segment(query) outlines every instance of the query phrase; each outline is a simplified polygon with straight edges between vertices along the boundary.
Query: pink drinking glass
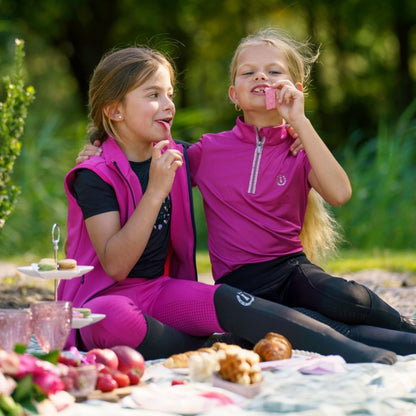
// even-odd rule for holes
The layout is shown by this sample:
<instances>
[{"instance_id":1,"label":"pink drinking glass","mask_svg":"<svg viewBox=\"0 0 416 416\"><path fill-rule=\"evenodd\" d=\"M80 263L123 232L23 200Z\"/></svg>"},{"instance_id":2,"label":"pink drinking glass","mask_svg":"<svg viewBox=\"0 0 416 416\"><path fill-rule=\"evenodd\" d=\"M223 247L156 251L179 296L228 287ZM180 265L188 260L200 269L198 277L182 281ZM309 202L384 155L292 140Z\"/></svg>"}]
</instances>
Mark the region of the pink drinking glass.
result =
<instances>
[{"instance_id":1,"label":"pink drinking glass","mask_svg":"<svg viewBox=\"0 0 416 416\"><path fill-rule=\"evenodd\" d=\"M72 303L68 301L42 301L31 304L30 308L32 313L33 327L33 332L42 350L47 353L53 350L57 350L61 351L64 347L72 326Z\"/></svg>"},{"instance_id":2,"label":"pink drinking glass","mask_svg":"<svg viewBox=\"0 0 416 416\"><path fill-rule=\"evenodd\" d=\"M29 309L0 309L0 348L1 348L9 352L14 350L17 343L28 347L32 333L32 326L31 313Z\"/></svg>"}]
</instances>

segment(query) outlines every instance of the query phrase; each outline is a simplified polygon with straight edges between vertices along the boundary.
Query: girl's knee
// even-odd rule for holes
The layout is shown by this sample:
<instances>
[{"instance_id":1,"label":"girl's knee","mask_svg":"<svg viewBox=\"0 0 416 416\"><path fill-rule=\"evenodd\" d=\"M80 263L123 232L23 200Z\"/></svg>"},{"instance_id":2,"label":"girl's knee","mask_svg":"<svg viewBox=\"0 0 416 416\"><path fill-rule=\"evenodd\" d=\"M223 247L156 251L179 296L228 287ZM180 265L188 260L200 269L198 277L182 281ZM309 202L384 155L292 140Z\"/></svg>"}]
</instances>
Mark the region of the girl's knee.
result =
<instances>
[{"instance_id":1,"label":"girl's knee","mask_svg":"<svg viewBox=\"0 0 416 416\"><path fill-rule=\"evenodd\" d=\"M82 340L86 348L108 348L117 345L127 345L136 348L142 341L146 335L147 327L146 321L143 314L139 308L135 305L131 299L121 296L106 296L93 299L85 304L84 306L91 309L92 313L103 313L107 316L102 320L92 325L86 326L80 330Z\"/></svg>"}]
</instances>

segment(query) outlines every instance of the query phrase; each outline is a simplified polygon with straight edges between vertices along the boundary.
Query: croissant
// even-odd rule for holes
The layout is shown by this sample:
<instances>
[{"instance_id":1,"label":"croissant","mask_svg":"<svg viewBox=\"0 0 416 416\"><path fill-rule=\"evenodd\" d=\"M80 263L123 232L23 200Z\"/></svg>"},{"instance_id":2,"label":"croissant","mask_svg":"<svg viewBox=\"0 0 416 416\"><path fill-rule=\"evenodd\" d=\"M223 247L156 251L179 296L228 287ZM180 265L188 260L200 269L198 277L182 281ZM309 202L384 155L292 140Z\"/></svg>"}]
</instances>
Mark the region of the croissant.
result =
<instances>
[{"instance_id":1,"label":"croissant","mask_svg":"<svg viewBox=\"0 0 416 416\"><path fill-rule=\"evenodd\" d=\"M286 359L290 358L292 355L292 346L288 340L282 335L270 332L262 339L257 342L253 349L260 357L262 361L270 361Z\"/></svg>"},{"instance_id":2,"label":"croissant","mask_svg":"<svg viewBox=\"0 0 416 416\"><path fill-rule=\"evenodd\" d=\"M163 365L168 368L172 369L173 368L188 368L188 359L190 355L197 353L201 353L203 352L208 353L215 354L215 350L211 348L201 348L197 350L188 351L183 353L174 354L172 355L163 362Z\"/></svg>"}]
</instances>

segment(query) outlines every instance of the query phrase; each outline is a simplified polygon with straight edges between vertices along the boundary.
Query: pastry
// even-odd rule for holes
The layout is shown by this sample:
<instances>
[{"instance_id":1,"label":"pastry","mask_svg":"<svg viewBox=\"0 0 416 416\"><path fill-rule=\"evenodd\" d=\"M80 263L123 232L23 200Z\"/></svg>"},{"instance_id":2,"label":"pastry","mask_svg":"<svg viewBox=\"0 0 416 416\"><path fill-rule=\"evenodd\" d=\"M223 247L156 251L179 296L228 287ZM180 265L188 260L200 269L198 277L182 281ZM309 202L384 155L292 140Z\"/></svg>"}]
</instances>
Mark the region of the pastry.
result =
<instances>
[{"instance_id":1,"label":"pastry","mask_svg":"<svg viewBox=\"0 0 416 416\"><path fill-rule=\"evenodd\" d=\"M58 261L58 266L59 270L69 270L76 269L77 265L77 261L74 259L63 259Z\"/></svg>"},{"instance_id":2,"label":"pastry","mask_svg":"<svg viewBox=\"0 0 416 416\"><path fill-rule=\"evenodd\" d=\"M77 316L81 318L85 318L88 317L91 313L91 309L87 308L73 308L73 312L77 312L79 315Z\"/></svg>"},{"instance_id":3,"label":"pastry","mask_svg":"<svg viewBox=\"0 0 416 416\"><path fill-rule=\"evenodd\" d=\"M262 361L270 361L286 359L290 358L292 355L292 347L289 341L285 337L281 335L276 333L270 332L254 346L253 351L257 353L261 358Z\"/></svg>"},{"instance_id":4,"label":"pastry","mask_svg":"<svg viewBox=\"0 0 416 416\"><path fill-rule=\"evenodd\" d=\"M220 356L219 361L219 367L218 375L224 380L244 385L248 385L260 382L262 380L261 369L259 365L260 359L259 355L253 351L240 348L232 348L219 351L218 354Z\"/></svg>"},{"instance_id":5,"label":"pastry","mask_svg":"<svg viewBox=\"0 0 416 416\"><path fill-rule=\"evenodd\" d=\"M214 349L210 348L199 348L201 349L189 351L182 353L172 355L163 362L163 365L168 368L188 368L188 359L191 354L200 353L204 352L205 353L215 354L216 352Z\"/></svg>"},{"instance_id":6,"label":"pastry","mask_svg":"<svg viewBox=\"0 0 416 416\"><path fill-rule=\"evenodd\" d=\"M50 271L55 270L57 269L57 265L54 259L50 258L42 258L38 263L38 270L41 271Z\"/></svg>"}]
</instances>

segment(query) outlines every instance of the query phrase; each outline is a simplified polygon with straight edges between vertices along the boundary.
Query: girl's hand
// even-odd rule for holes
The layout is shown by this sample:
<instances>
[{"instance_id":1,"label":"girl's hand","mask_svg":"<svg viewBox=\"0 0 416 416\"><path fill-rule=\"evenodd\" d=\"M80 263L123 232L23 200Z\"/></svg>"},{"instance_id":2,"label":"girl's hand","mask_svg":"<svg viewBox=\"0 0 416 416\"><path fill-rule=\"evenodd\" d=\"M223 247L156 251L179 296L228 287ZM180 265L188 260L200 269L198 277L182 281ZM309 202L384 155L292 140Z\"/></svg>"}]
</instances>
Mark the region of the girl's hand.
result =
<instances>
[{"instance_id":1,"label":"girl's hand","mask_svg":"<svg viewBox=\"0 0 416 416\"><path fill-rule=\"evenodd\" d=\"M284 120L292 125L296 125L296 121L305 116L304 113L304 96L302 86L299 82L295 86L290 80L285 80L274 86L273 86L276 90L276 106L277 110L280 114Z\"/></svg>"},{"instance_id":2,"label":"girl's hand","mask_svg":"<svg viewBox=\"0 0 416 416\"><path fill-rule=\"evenodd\" d=\"M163 201L167 196L171 189L176 172L176 170L182 166L183 162L182 154L177 150L168 148L162 154L162 150L169 145L169 140L162 140L153 147L152 158L149 173L149 181L146 193L149 194L154 195Z\"/></svg>"},{"instance_id":3,"label":"girl's hand","mask_svg":"<svg viewBox=\"0 0 416 416\"><path fill-rule=\"evenodd\" d=\"M288 132L290 135L294 140L294 141L290 147L290 151L292 152L293 156L296 156L300 151L304 149L301 139L299 138L297 133L295 131L291 125L287 125L286 127Z\"/></svg>"},{"instance_id":4,"label":"girl's hand","mask_svg":"<svg viewBox=\"0 0 416 416\"><path fill-rule=\"evenodd\" d=\"M93 145L89 144L85 145L83 149L79 152L78 156L75 161L77 165L88 159L89 157L94 156L98 156L102 153L102 149L98 146L100 146L100 141L96 140Z\"/></svg>"}]
</instances>

